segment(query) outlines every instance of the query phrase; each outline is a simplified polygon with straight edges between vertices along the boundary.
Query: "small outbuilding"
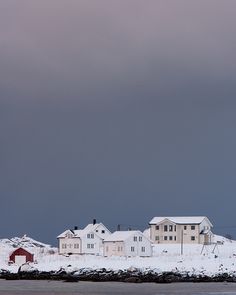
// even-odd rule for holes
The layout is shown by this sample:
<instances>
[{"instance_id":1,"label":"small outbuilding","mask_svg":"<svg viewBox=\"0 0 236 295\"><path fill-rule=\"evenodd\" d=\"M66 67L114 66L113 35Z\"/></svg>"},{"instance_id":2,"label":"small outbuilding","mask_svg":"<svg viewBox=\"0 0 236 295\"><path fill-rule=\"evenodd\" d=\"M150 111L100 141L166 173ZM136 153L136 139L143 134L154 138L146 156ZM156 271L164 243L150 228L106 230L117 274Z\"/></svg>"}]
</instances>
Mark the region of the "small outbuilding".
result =
<instances>
[{"instance_id":1,"label":"small outbuilding","mask_svg":"<svg viewBox=\"0 0 236 295\"><path fill-rule=\"evenodd\" d=\"M22 248L17 248L16 250L12 252L9 258L9 261L13 261L15 264L20 265L21 265L27 262L34 262L34 254L33 254Z\"/></svg>"}]
</instances>

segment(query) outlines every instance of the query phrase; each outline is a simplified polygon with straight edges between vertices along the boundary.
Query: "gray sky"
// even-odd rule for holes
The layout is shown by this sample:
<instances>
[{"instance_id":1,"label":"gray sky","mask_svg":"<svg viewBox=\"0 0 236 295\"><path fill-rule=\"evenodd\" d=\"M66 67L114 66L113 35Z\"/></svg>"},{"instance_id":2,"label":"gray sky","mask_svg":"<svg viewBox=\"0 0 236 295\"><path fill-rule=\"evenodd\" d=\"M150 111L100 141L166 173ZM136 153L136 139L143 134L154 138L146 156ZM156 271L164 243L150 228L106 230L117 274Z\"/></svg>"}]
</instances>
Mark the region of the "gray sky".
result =
<instances>
[{"instance_id":1,"label":"gray sky","mask_svg":"<svg viewBox=\"0 0 236 295\"><path fill-rule=\"evenodd\" d=\"M235 201L236 187L236 131L236 1L232 0L180 0L176 1L162 0L91 1L63 0L0 0L0 219L1 227L0 236L9 237L26 233L45 242L55 243L57 234L69 227L84 226L94 218L105 223L112 231L119 224L145 229L152 216L179 215L207 215L215 226L215 232L223 234L230 233L236 238Z\"/></svg>"}]
</instances>

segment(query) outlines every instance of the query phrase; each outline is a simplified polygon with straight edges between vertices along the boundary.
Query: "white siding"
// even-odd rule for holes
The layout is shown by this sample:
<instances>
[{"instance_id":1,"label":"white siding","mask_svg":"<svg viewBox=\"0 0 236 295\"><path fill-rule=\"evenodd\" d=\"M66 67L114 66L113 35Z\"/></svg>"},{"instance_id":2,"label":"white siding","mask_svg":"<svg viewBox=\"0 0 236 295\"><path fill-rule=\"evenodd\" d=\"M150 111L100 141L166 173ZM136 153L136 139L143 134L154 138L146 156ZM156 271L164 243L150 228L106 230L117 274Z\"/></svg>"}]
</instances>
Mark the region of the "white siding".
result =
<instances>
[{"instance_id":1,"label":"white siding","mask_svg":"<svg viewBox=\"0 0 236 295\"><path fill-rule=\"evenodd\" d=\"M151 243L143 234L139 234L139 233L132 236L125 241L125 250L126 256L137 256L148 257L152 256L152 248ZM137 237L137 240L134 241L134 237ZM144 250L146 251L142 251L142 248L146 249ZM141 238L142 240L139 239ZM132 251L133 250L135 251Z\"/></svg>"},{"instance_id":2,"label":"white siding","mask_svg":"<svg viewBox=\"0 0 236 295\"><path fill-rule=\"evenodd\" d=\"M59 238L59 254L66 254L70 253L75 254L80 254L82 249L81 248L81 239L79 238Z\"/></svg>"},{"instance_id":3,"label":"white siding","mask_svg":"<svg viewBox=\"0 0 236 295\"><path fill-rule=\"evenodd\" d=\"M86 235L82 237L82 253L85 254L92 254L99 255L100 253L100 238L94 234L94 237L92 238L88 238L86 233ZM90 234L92 233L87 233Z\"/></svg>"},{"instance_id":4,"label":"white siding","mask_svg":"<svg viewBox=\"0 0 236 295\"><path fill-rule=\"evenodd\" d=\"M108 239L104 241L104 255L107 256L128 256L133 257L137 256L148 257L152 256L152 250L151 241L146 237L139 231L135 231L135 232L129 235L128 232L125 232L124 237L126 237L123 241L119 240L119 241L114 240L112 241ZM114 233L114 237L117 237L119 235ZM118 233L120 232L115 232ZM122 237L122 232L121 235ZM112 235L111 236L113 239Z\"/></svg>"}]
</instances>

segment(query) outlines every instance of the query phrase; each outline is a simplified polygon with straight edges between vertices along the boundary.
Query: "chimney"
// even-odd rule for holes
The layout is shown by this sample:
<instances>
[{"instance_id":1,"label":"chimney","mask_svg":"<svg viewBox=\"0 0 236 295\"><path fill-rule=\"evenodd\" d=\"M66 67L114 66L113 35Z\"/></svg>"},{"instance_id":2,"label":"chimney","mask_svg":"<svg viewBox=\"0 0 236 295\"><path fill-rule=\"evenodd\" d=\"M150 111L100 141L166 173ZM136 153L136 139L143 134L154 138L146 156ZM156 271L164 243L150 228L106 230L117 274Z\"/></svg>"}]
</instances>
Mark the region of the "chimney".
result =
<instances>
[{"instance_id":1,"label":"chimney","mask_svg":"<svg viewBox=\"0 0 236 295\"><path fill-rule=\"evenodd\" d=\"M93 218L93 225L95 225L97 223L95 218L94 220Z\"/></svg>"},{"instance_id":2,"label":"chimney","mask_svg":"<svg viewBox=\"0 0 236 295\"><path fill-rule=\"evenodd\" d=\"M78 226L74 226L74 230L78 230Z\"/></svg>"},{"instance_id":3,"label":"chimney","mask_svg":"<svg viewBox=\"0 0 236 295\"><path fill-rule=\"evenodd\" d=\"M117 231L120 231L121 229L121 225L119 223L117 226Z\"/></svg>"}]
</instances>

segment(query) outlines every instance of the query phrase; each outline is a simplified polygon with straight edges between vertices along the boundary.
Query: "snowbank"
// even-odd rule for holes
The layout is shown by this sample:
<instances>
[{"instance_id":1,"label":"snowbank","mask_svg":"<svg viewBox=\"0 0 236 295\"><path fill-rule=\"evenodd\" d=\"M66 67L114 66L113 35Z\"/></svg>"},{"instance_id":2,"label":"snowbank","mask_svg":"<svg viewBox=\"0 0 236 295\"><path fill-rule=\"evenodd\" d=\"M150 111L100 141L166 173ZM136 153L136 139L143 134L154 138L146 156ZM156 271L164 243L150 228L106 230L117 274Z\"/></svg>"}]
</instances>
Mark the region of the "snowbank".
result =
<instances>
[{"instance_id":1,"label":"snowbank","mask_svg":"<svg viewBox=\"0 0 236 295\"><path fill-rule=\"evenodd\" d=\"M115 271L134 269L138 269L143 272L151 270L157 273L169 272L182 273L187 273L190 275L202 275L213 276L225 273L236 274L236 241L232 241L219 236L215 236L216 244L207 246L197 245L183 245L183 255L181 255L181 245L155 245L153 248L154 256L146 258L138 257L105 257L90 255L72 255L67 257L56 253L54 249L47 245L41 246L33 246L28 244L28 249L34 251L37 264L33 264L34 269L43 272L56 272L62 269L69 273L78 271L82 269L87 269L94 270L103 269ZM18 271L18 266L14 265L8 265L8 257L13 248L6 240L0 240L0 264L2 269L8 270L13 273Z\"/></svg>"}]
</instances>

